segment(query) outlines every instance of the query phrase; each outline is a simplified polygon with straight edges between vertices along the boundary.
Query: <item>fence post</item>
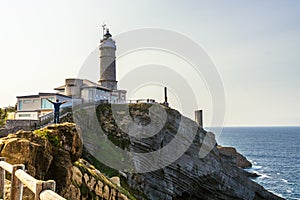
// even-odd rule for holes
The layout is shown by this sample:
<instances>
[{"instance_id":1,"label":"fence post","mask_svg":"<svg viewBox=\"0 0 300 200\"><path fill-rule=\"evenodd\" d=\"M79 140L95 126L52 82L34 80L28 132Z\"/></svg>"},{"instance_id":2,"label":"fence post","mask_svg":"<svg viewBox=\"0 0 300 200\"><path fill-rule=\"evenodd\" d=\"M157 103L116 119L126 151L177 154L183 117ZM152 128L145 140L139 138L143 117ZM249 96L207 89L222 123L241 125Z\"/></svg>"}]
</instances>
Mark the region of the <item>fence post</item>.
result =
<instances>
[{"instance_id":1,"label":"fence post","mask_svg":"<svg viewBox=\"0 0 300 200\"><path fill-rule=\"evenodd\" d=\"M5 168L4 170L1 166L0 168L0 199L5 199ZM0 157L0 161L5 161L5 158L4 157Z\"/></svg>"},{"instance_id":2,"label":"fence post","mask_svg":"<svg viewBox=\"0 0 300 200\"><path fill-rule=\"evenodd\" d=\"M43 184L43 190L49 189L50 190L54 191L55 193L56 186L56 182L53 180L47 180L49 181L44 181Z\"/></svg>"},{"instance_id":3,"label":"fence post","mask_svg":"<svg viewBox=\"0 0 300 200\"><path fill-rule=\"evenodd\" d=\"M34 193L35 195L35 199L33 200L39 200L40 199L39 196L43 189L43 181L37 181L36 184L36 189Z\"/></svg>"},{"instance_id":4,"label":"fence post","mask_svg":"<svg viewBox=\"0 0 300 200\"><path fill-rule=\"evenodd\" d=\"M17 164L19 165L13 165L13 168L11 176L11 184L10 199L13 200L22 200L23 190L23 183L17 178L15 174L18 169L24 170L25 168L26 167L22 164Z\"/></svg>"},{"instance_id":5,"label":"fence post","mask_svg":"<svg viewBox=\"0 0 300 200\"><path fill-rule=\"evenodd\" d=\"M40 200L40 193L44 190L48 189L54 191L55 191L55 181L51 180L47 181L37 181L36 184L35 196L35 200Z\"/></svg>"}]
</instances>

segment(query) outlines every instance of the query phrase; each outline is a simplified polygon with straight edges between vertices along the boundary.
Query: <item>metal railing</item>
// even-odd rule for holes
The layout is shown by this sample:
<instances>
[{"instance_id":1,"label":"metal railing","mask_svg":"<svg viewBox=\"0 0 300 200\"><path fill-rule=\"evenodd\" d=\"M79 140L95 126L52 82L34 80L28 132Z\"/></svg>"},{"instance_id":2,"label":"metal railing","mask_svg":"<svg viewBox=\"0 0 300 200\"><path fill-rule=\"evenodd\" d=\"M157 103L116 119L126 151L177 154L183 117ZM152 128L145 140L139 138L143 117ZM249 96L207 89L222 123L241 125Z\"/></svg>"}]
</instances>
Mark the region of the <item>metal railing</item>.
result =
<instances>
[{"instance_id":1,"label":"metal railing","mask_svg":"<svg viewBox=\"0 0 300 200\"><path fill-rule=\"evenodd\" d=\"M40 126L42 127L52 122L50 121L53 121L54 117L54 113L53 111L51 112L46 114L40 117Z\"/></svg>"},{"instance_id":2,"label":"metal railing","mask_svg":"<svg viewBox=\"0 0 300 200\"><path fill-rule=\"evenodd\" d=\"M47 125L51 124L54 119L54 113L53 111L49 113L45 115L44 115L39 118L40 122L40 127L43 127ZM60 113L60 119L65 116L69 113L71 112L72 108L70 105L69 107L65 107L61 108Z\"/></svg>"},{"instance_id":3,"label":"metal railing","mask_svg":"<svg viewBox=\"0 0 300 200\"><path fill-rule=\"evenodd\" d=\"M23 184L27 187L33 192L35 196L34 200L67 200L56 193L55 192L55 187L56 183L52 180L46 181L38 180L33 177L25 172L25 165L21 164L12 165L6 162L4 157L0 157L0 199L5 199L5 172L9 172L11 175L11 177L10 200L21 200L23 195Z\"/></svg>"},{"instance_id":4,"label":"metal railing","mask_svg":"<svg viewBox=\"0 0 300 200\"><path fill-rule=\"evenodd\" d=\"M38 124L40 125L39 128L45 127L46 126L53 123L54 117L54 112L50 112L50 113L44 115L39 118L40 123ZM155 104L159 103L154 100L156 99L138 99L134 100L130 99L132 100L126 100L118 102L115 104L130 103L128 104L137 103L146 103ZM61 108L60 113L60 119L66 116L67 114L72 113L72 107L70 106L66 107ZM85 103L84 105L86 106L88 105L92 106L96 106L105 103L113 103L106 100L100 100L102 101L93 102L95 101ZM80 103L77 107L80 107L81 104ZM75 107L76 109L76 105L75 104Z\"/></svg>"},{"instance_id":5,"label":"metal railing","mask_svg":"<svg viewBox=\"0 0 300 200\"><path fill-rule=\"evenodd\" d=\"M129 103L131 104L132 103L158 103L154 100L156 99L138 99L134 100L127 100L124 102Z\"/></svg>"}]
</instances>

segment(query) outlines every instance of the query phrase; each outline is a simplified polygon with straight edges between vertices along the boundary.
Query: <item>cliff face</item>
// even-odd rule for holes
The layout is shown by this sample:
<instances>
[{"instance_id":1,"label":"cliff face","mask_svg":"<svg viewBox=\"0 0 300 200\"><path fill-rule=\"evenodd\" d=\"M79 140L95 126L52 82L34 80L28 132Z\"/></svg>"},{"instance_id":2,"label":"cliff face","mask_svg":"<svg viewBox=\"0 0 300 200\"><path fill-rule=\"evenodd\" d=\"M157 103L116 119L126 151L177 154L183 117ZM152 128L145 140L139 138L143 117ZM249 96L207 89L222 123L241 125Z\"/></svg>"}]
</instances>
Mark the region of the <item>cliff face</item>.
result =
<instances>
[{"instance_id":1,"label":"cliff face","mask_svg":"<svg viewBox=\"0 0 300 200\"><path fill-rule=\"evenodd\" d=\"M127 177L126 181L130 187L143 194L150 199L250 199L282 199L265 190L262 186L261 186L249 179L247 173L240 167L250 167L251 163L246 160L242 155L238 154L234 148L224 148L217 146L213 133L207 132L200 128L196 128L197 133L193 141L187 150L173 163L160 169L146 173L127 173ZM194 121L181 116L179 112L162 106L165 110L167 114L166 123L157 134L147 138L140 139L130 136L119 128L114 119L111 109L102 105L97 108L97 114L103 130L110 138L128 140L124 149L141 153L156 151L171 143L178 131L181 121L185 119L186 131L191 131L190 126L197 126ZM153 121L157 121L149 111L149 105L143 104L130 105L129 118L142 126L146 126ZM204 157L199 156L199 150L208 148L213 145L212 150ZM134 163L139 166L146 165L155 165L155 162L138 160ZM128 116L123 116L121 121L117 122L121 125L127 124ZM121 113L114 113L114 116L119 115L123 115L123 111L119 111ZM182 141L186 140L183 135ZM116 108L114 112L118 112Z\"/></svg>"},{"instance_id":2,"label":"cliff face","mask_svg":"<svg viewBox=\"0 0 300 200\"><path fill-rule=\"evenodd\" d=\"M146 173L133 173L128 170L120 171L112 169L102 164L95 158L101 151L94 150L100 136L85 137L85 132L92 128L95 121L88 120L88 114L82 110L78 110L80 118L85 123L76 130L75 124L67 123L59 125L52 125L40 130L32 131L20 131L0 139L0 153L2 157L6 157L7 161L12 164L25 164L28 173L39 179L47 180L52 179L56 181L58 193L68 199L104 199L108 200L145 199L242 199L282 199L267 191L262 187L249 179L249 175L241 168L252 166L249 162L233 148L217 146L213 133L207 132L197 126L194 121L183 117L179 112L162 106L166 114L166 121L163 127L159 127L158 133L150 137L140 138L127 134L124 130L130 130L139 133L138 127L128 127L128 122L133 121L143 127L148 125L152 122L158 122L162 116L151 113L149 104L134 104L129 106L129 115L124 114L122 109L116 111L121 117L117 123L109 105L101 105L95 110L102 130L114 144L127 151L143 153L156 151L171 143L180 128L181 119L186 121L184 131L189 131L196 126L196 132L195 136L185 152L171 164ZM133 165L137 168L143 166L154 166L158 164L150 161L136 160L131 157ZM213 147L206 156L199 156L199 149L207 149ZM113 152L109 152L107 157L115 159ZM100 148L106 144L101 136ZM163 156L168 156L175 152L170 152ZM183 137L181 141L188 139ZM81 129L80 134L76 131ZM83 138L85 149L82 143Z\"/></svg>"}]
</instances>

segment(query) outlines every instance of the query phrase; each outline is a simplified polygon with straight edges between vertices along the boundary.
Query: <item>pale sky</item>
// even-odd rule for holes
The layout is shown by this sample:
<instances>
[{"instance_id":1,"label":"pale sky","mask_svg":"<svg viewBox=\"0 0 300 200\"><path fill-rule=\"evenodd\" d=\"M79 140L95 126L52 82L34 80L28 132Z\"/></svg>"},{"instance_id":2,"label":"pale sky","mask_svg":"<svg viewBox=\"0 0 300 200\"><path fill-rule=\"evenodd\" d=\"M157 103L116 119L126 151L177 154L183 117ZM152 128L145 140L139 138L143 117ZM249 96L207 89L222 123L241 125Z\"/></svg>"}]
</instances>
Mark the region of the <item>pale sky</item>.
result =
<instances>
[{"instance_id":1,"label":"pale sky","mask_svg":"<svg viewBox=\"0 0 300 200\"><path fill-rule=\"evenodd\" d=\"M101 24L105 21L109 26L112 34L115 35L136 29L149 27L166 29L175 31L188 37L203 47L215 64L223 81L226 98L226 113L225 126L247 126L300 125L300 30L300 1L281 0L249 1L210 1L188 0L184 1L174 0L134 0L104 1L100 0L88 1L71 0L67 1L56 0L46 1L0 0L0 42L1 90L0 107L16 104L16 96L34 94L41 92L51 92L54 87L62 85L65 78L76 77L80 68L87 57L97 46L101 37Z\"/></svg>"}]
</instances>

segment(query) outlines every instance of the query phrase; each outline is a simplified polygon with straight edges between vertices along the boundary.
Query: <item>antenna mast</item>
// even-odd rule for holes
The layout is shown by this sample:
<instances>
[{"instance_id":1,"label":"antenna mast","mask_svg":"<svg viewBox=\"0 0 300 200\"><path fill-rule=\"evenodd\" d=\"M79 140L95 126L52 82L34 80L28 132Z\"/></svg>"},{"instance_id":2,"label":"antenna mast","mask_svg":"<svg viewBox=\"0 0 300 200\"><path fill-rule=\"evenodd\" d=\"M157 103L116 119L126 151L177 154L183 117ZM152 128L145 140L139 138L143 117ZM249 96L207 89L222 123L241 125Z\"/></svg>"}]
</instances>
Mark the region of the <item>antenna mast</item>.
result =
<instances>
[{"instance_id":1,"label":"antenna mast","mask_svg":"<svg viewBox=\"0 0 300 200\"><path fill-rule=\"evenodd\" d=\"M103 32L103 38L104 40L104 36L106 28L106 24L103 22L102 28Z\"/></svg>"}]
</instances>

